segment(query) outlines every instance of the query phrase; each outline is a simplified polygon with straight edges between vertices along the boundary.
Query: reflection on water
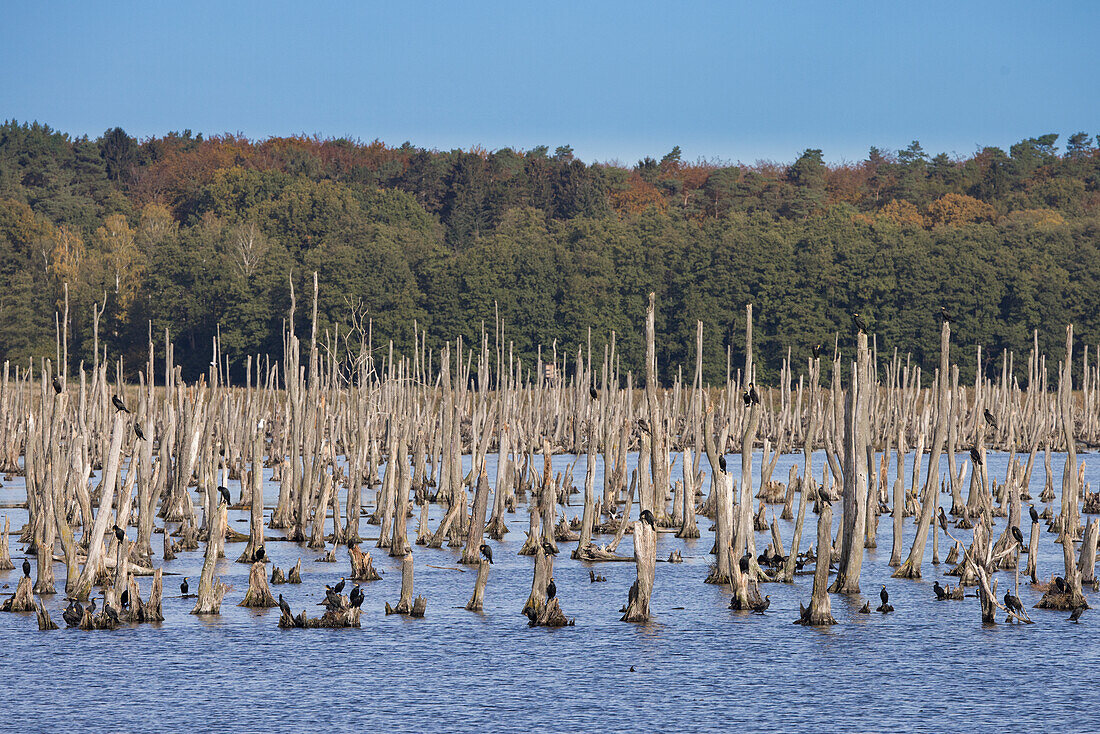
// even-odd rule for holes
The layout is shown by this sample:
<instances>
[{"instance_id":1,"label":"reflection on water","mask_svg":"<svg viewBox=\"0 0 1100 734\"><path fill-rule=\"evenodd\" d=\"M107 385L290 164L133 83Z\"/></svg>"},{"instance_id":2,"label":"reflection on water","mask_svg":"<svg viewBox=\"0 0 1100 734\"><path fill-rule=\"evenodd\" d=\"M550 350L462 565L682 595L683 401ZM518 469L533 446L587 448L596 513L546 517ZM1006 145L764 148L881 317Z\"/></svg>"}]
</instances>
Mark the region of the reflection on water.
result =
<instances>
[{"instance_id":1,"label":"reflection on water","mask_svg":"<svg viewBox=\"0 0 1100 734\"><path fill-rule=\"evenodd\" d=\"M362 628L351 630L277 630L278 611L235 607L247 587L247 566L232 562L244 545L229 543L217 572L231 587L218 618L189 615L194 600L177 595L182 574L197 586L202 550L184 553L166 566L164 624L126 627L113 632L38 631L33 614L0 614L0 632L9 696L5 697L3 723L26 731L91 730L285 731L400 728L407 731L578 730L702 732L730 728L782 731L878 730L979 731L1010 727L1017 730L1100 730L1091 675L1100 661L1093 639L1100 611L1086 612L1079 626L1066 622L1067 613L1032 610L1035 625L982 627L977 601L933 602L932 582L948 569L925 562L923 581L890 580L890 516L880 518L879 548L867 550L862 573L863 594L876 605L880 584L887 584L896 613L860 615L864 597L832 597L837 626L817 629L794 625L800 603L808 602L813 576L799 576L793 585L769 584L772 606L764 616L730 611L728 589L704 584L712 539L709 521L700 518L701 539L685 542L661 533L657 557L682 548L684 564L658 564L651 625L618 622L634 572L632 563L595 564L607 583L589 583L588 566L569 560L567 543L554 568L562 608L578 626L554 630L528 628L520 610L531 588L531 558L516 556L528 525L522 505L504 542L495 544L483 614L464 611L476 574L431 566L456 566L461 549L416 549L415 591L428 599L427 616L418 620L382 612L400 596L400 563L375 552L383 580L366 584ZM320 552L281 542L266 545L272 561L286 570L301 556L303 584L272 587L296 609L319 610L325 585L348 572L347 554L338 551L336 564L317 563ZM1040 574L1061 573L1062 552L1043 529L1039 561ZM0 504L23 501L21 479L0 488ZM1007 456L989 455L990 477L1003 477ZM7 509L15 536L27 518L24 509ZM1018 594L1029 608L1041 596L1023 583ZM785 478L795 456L783 456L774 475ZM60 594L47 601L58 622L64 604ZM1044 480L1041 465L1031 478L1036 501ZM269 484L264 492L270 512L279 487ZM1086 462L1086 480L1098 485L1095 462ZM19 570L0 573L0 584L15 584ZM784 543L790 544L792 523L780 522ZM1000 592L1012 583L1012 573L1000 573ZM912 542L913 522L905 520L905 544ZM554 468L564 470L572 459L557 456ZM18 566L21 548L12 542L12 554ZM569 516L581 513L574 494ZM582 487L584 461L574 470ZM631 554L629 535L619 552ZM950 549L941 536L940 557ZM144 595L152 581L139 579ZM62 588L64 568L54 570Z\"/></svg>"}]
</instances>

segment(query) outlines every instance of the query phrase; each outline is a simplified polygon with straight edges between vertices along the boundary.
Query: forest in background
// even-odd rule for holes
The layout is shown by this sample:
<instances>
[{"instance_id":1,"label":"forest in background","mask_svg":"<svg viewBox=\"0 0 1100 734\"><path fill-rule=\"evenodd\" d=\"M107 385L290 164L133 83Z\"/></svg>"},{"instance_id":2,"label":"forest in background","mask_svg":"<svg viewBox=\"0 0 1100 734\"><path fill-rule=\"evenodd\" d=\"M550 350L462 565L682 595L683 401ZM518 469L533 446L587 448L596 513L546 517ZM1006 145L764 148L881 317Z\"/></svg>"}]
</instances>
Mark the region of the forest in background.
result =
<instances>
[{"instance_id":1,"label":"forest in background","mask_svg":"<svg viewBox=\"0 0 1100 734\"><path fill-rule=\"evenodd\" d=\"M158 345L167 329L188 380L208 367L215 333L239 380L247 355L279 354L294 280L299 328L309 328L313 271L319 273L319 332L347 334L340 348L359 353L359 325L371 320L375 350L411 353L415 321L434 350L459 335L476 347L483 325L492 334L497 308L516 357L532 368L538 344L571 357L591 339L596 363L614 330L622 369L643 374L643 323L648 291L657 293L658 363L664 379L694 364L695 321L704 322L704 378L713 385L725 379L729 343L735 366L743 361L744 305L754 306L754 350L762 382L773 382L789 347L800 365L817 343L852 353L851 312L860 311L875 333L880 357L897 348L927 370L936 366L941 305L955 318L953 360L972 378L978 343L984 347L982 370L995 371L1004 348L1017 352L1017 372L1024 372L1033 329L1051 358L1061 356L1068 322L1086 345L1100 342L1100 140L1086 133L1040 135L1001 149L987 146L966 159L926 153L917 141L898 151L874 149L860 162L828 166L820 149L805 149L792 164L683 161L679 149L629 165L579 161L570 147L442 151L344 139L205 137L186 131L139 141L117 127L96 138L70 136L44 124L9 121L0 127L0 359L22 364L55 354L55 317L69 288L71 369L92 358L92 304L105 304L99 344L135 370L144 364L150 322Z\"/></svg>"}]
</instances>

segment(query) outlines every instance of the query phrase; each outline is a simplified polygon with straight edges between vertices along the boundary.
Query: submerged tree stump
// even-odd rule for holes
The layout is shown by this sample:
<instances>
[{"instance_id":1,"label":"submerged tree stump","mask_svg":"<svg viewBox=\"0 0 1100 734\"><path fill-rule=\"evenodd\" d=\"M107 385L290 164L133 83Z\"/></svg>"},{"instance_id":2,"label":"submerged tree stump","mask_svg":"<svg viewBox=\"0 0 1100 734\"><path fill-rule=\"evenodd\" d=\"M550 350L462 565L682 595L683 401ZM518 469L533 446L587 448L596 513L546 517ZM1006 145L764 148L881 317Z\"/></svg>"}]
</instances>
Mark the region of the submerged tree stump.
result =
<instances>
[{"instance_id":1,"label":"submerged tree stump","mask_svg":"<svg viewBox=\"0 0 1100 734\"><path fill-rule=\"evenodd\" d=\"M553 555L547 554L541 546L536 546L534 557L535 559L533 574L532 590L522 609L522 613L531 618L532 613L537 617L541 614L546 603L547 587L553 576Z\"/></svg>"},{"instance_id":2,"label":"submerged tree stump","mask_svg":"<svg viewBox=\"0 0 1100 734\"><path fill-rule=\"evenodd\" d=\"M478 568L478 572L473 593L471 598L465 608L470 611L483 611L483 606L484 592L488 577L491 563L485 558L481 558Z\"/></svg>"},{"instance_id":3,"label":"submerged tree stump","mask_svg":"<svg viewBox=\"0 0 1100 734\"><path fill-rule=\"evenodd\" d=\"M395 607L391 607L387 601L385 608L386 614L412 614L414 601L412 596L413 592L413 557L411 553L402 558L402 579L400 599Z\"/></svg>"},{"instance_id":4,"label":"submerged tree stump","mask_svg":"<svg viewBox=\"0 0 1100 734\"><path fill-rule=\"evenodd\" d=\"M249 581L249 587L243 600L237 604L242 607L259 608L269 608L277 606L277 602L271 592L267 582L265 565L263 561L257 561L250 566Z\"/></svg>"},{"instance_id":5,"label":"submerged tree stump","mask_svg":"<svg viewBox=\"0 0 1100 734\"><path fill-rule=\"evenodd\" d=\"M35 603L32 591L32 583L29 577L20 577L15 593L0 605L0 612L26 612L35 611Z\"/></svg>"},{"instance_id":6,"label":"submerged tree stump","mask_svg":"<svg viewBox=\"0 0 1100 734\"><path fill-rule=\"evenodd\" d=\"M215 510L199 584L196 604L190 613L198 615L215 615L220 613L220 605L228 586L214 577L215 566L223 548L228 508L222 501Z\"/></svg>"},{"instance_id":7,"label":"submerged tree stump","mask_svg":"<svg viewBox=\"0 0 1100 734\"><path fill-rule=\"evenodd\" d=\"M832 540L831 535L832 507L828 501L822 501L818 522L818 551L810 606L800 608L800 618L794 623L811 626L837 625L836 619L831 615L831 603L828 593L828 583L830 554L824 552L831 547Z\"/></svg>"},{"instance_id":8,"label":"submerged tree stump","mask_svg":"<svg viewBox=\"0 0 1100 734\"><path fill-rule=\"evenodd\" d=\"M370 552L363 553L356 544L348 547L351 568L350 579L358 581L372 581L379 580L383 577L373 567L373 562Z\"/></svg>"},{"instance_id":9,"label":"submerged tree stump","mask_svg":"<svg viewBox=\"0 0 1100 734\"><path fill-rule=\"evenodd\" d=\"M302 584L301 575L301 558L299 558L294 566L287 575L287 583L292 584Z\"/></svg>"},{"instance_id":10,"label":"submerged tree stump","mask_svg":"<svg viewBox=\"0 0 1100 734\"><path fill-rule=\"evenodd\" d=\"M35 607L38 625L40 631L51 630L55 630L59 628L57 624L52 621L49 612L40 600L36 600L36 607Z\"/></svg>"},{"instance_id":11,"label":"submerged tree stump","mask_svg":"<svg viewBox=\"0 0 1100 734\"><path fill-rule=\"evenodd\" d=\"M287 582L286 576L282 570L278 566L273 566L270 578L270 583L274 585L279 584L286 584Z\"/></svg>"},{"instance_id":12,"label":"submerged tree stump","mask_svg":"<svg viewBox=\"0 0 1100 734\"><path fill-rule=\"evenodd\" d=\"M633 534L634 556L637 575L635 585L636 592L631 595L625 612L620 621L631 622L648 622L650 618L649 605L655 579L656 547L657 531L644 521L638 520L633 523Z\"/></svg>"},{"instance_id":13,"label":"submerged tree stump","mask_svg":"<svg viewBox=\"0 0 1100 734\"><path fill-rule=\"evenodd\" d=\"M529 627L537 627L541 626L554 628L568 626L575 626L575 621L565 616L560 607L559 600L555 597L546 604L538 615L532 618L529 617Z\"/></svg>"},{"instance_id":14,"label":"submerged tree stump","mask_svg":"<svg viewBox=\"0 0 1100 734\"><path fill-rule=\"evenodd\" d=\"M0 534L0 570L13 570L15 567L10 557L9 545L8 538L9 538L10 524L9 518L5 516L4 521L3 530Z\"/></svg>"}]
</instances>

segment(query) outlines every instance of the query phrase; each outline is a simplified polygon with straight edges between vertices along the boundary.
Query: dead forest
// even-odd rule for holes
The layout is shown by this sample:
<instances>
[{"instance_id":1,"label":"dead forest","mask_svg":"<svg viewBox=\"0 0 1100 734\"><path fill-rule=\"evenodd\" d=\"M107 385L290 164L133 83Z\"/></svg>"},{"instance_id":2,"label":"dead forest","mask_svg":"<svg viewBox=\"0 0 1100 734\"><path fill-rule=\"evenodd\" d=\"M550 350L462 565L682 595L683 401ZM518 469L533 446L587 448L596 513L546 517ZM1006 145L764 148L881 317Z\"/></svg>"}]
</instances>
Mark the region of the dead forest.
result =
<instances>
[{"instance_id":1,"label":"dead forest","mask_svg":"<svg viewBox=\"0 0 1100 734\"><path fill-rule=\"evenodd\" d=\"M944 601L976 596L975 621L1034 621L1011 591L1028 582L1044 593L1038 607L1079 613L1088 606L1084 590L1097 584L1095 562L1100 532L1100 497L1083 482L1077 448L1100 445L1100 350L1075 357L1073 328L1066 327L1064 359L1049 362L1036 345L1027 357L1027 387L1014 380L1016 355L1003 354L1000 379L965 378L952 360L952 323L943 318L938 369L926 375L897 352L883 356L855 319L856 350L818 349L806 364L782 363L778 385L755 384L751 306L746 307L745 364L731 365L725 385L704 385L699 360L668 385L658 385L653 294L645 320L645 375L620 371L613 335L603 353L547 354L531 365L514 358L499 332L484 331L479 345L457 341L429 350L425 335L408 355L365 345L351 369L334 357L328 334L305 334L285 333L282 356L249 361L247 385L224 384L215 341L210 373L191 385L182 381L169 334L150 342L139 384L122 384L117 360L70 366L62 333L56 359L25 367L5 363L0 393L0 473L25 477L27 522L21 529L2 523L0 569L14 569L10 544L20 544L29 563L0 611L35 612L41 630L58 628L49 609L65 599L64 623L90 631L164 620L161 602L176 553L205 548L203 570L193 589L193 614L216 616L225 600L245 606L281 607L280 628L358 627L365 597L359 586L377 578L370 553L401 558L401 597L384 612L424 617L432 589L413 589L414 557L460 552L460 563L478 569L467 609L480 610L491 595L492 543L510 533L527 533L520 554L531 556L531 595L520 608L532 626L584 625L569 615L568 594L557 595L554 564L587 563L596 581L600 562L633 562L638 576L623 599L622 621L643 623L654 617L649 603L662 574L682 573L675 550L658 574L657 534L696 539L704 522L715 530L708 575L697 580L729 589L731 609L764 612L770 606L767 585L813 575L802 609L770 610L805 625L834 625L830 594L860 594L864 549L890 543L896 583L918 578L943 547L958 585L935 591ZM321 617L295 612L271 587L300 578L300 568L273 568L264 548L277 541L335 559L356 588L327 587ZM250 565L247 589L230 596L216 569L228 541L247 543L236 562ZM1039 544L1060 545L1064 565L1037 569ZM584 467L583 487L550 465L559 454ZM1041 513L1027 506L1032 473L1045 472ZM1007 453L1007 473L991 477L985 453ZM247 535L227 526L229 509L248 512ZM801 454L788 476L773 475L778 456ZM274 506L264 504L264 470L279 490ZM911 546L903 547L903 522L917 526ZM793 521L793 534L783 538L774 516ZM529 506L527 527L515 527L520 504ZM428 521L433 505L443 513L434 528ZM726 457L740 455L739 470L727 469ZM695 340L701 353L705 325L699 322ZM922 454L935 469L920 475ZM366 547L366 525L378 539ZM619 549L629 534L630 555Z\"/></svg>"}]
</instances>

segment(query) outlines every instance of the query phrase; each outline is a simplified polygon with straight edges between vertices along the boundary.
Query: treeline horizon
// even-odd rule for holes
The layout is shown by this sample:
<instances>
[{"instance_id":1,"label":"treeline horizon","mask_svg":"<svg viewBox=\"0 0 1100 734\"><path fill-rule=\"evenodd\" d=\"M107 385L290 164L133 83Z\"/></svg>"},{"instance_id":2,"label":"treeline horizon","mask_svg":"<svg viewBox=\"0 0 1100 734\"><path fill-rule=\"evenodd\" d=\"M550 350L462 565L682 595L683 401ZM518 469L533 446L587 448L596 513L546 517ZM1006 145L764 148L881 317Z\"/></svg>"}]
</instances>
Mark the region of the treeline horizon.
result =
<instances>
[{"instance_id":1,"label":"treeline horizon","mask_svg":"<svg viewBox=\"0 0 1100 734\"><path fill-rule=\"evenodd\" d=\"M596 369L613 330L622 370L644 375L643 324L648 292L657 292L657 356L663 382L695 364L695 320L704 321L704 380L715 385L726 377L728 344L734 370L744 362L745 304L754 304L754 350L760 382L773 383L789 348L798 371L816 344L830 355L836 333L843 353L853 353L851 312L861 312L876 336L880 359L898 351L929 372L937 362L940 307L953 316L953 360L972 378L981 344L983 374L998 372L1002 349L1016 352L1016 374L1024 377L1034 329L1051 360L1063 354L1066 323L1086 346L1100 343L1100 143L1088 133L1046 134L963 158L925 152L916 140L896 152L871 148L865 160L828 166L820 149L807 148L790 164L685 162L677 149L627 165L583 163L569 147L442 151L344 139L205 137L186 131L138 141L117 127L94 139L14 120L0 124L0 356L17 364L55 355L55 314L70 294L70 370L93 359L93 304L105 305L99 328L100 348L124 359L131 378L145 363L150 322L159 352L167 328L187 380L207 371L216 333L237 381L250 354L280 355L293 280L298 334L308 333L314 271L319 276L319 333L341 331L340 349L356 354L369 319L376 354L412 352L415 322L434 350L459 336L476 349L483 325L492 338L497 313L504 324L504 347L533 369L537 347L556 345L570 369L577 350L592 344Z\"/></svg>"}]
</instances>

